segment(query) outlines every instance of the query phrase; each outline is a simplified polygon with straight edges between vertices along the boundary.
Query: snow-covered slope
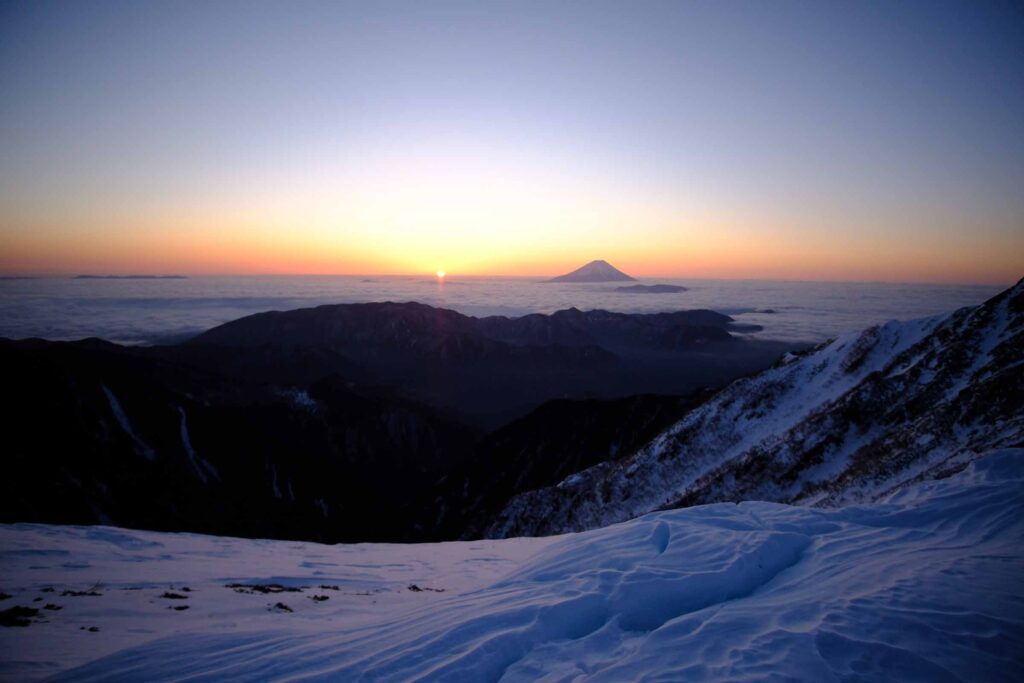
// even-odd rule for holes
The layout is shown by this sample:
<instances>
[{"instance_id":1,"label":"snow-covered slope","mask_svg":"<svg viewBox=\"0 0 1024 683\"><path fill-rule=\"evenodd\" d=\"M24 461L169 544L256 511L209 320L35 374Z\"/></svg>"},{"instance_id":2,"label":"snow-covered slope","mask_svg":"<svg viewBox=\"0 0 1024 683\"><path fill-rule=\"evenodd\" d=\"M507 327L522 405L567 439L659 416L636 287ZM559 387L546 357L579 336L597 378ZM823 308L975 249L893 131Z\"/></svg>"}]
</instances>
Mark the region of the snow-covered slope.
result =
<instances>
[{"instance_id":1,"label":"snow-covered slope","mask_svg":"<svg viewBox=\"0 0 1024 683\"><path fill-rule=\"evenodd\" d=\"M872 500L914 479L955 471L985 450L1024 444L1024 281L978 307L963 309L949 315L908 322L892 322L837 339L799 357L789 356L774 368L731 384L631 457L576 473L557 485L521 494L511 500L488 529L489 538L552 534L598 527L632 518L656 509L719 501L762 500L827 505Z\"/></svg>"},{"instance_id":2,"label":"snow-covered slope","mask_svg":"<svg viewBox=\"0 0 1024 683\"><path fill-rule=\"evenodd\" d=\"M0 628L0 677L19 680L50 674L67 681L261 680L508 681L561 680L786 680L1017 681L1024 675L1024 449L1007 449L986 455L948 479L918 483L875 503L830 510L770 503L717 504L656 513L613 527L560 537L442 544L329 546L132 531L100 527L0 526L2 608L35 606L46 619L28 618L29 626ZM307 587L303 592L258 593L253 584Z\"/></svg>"}]
</instances>

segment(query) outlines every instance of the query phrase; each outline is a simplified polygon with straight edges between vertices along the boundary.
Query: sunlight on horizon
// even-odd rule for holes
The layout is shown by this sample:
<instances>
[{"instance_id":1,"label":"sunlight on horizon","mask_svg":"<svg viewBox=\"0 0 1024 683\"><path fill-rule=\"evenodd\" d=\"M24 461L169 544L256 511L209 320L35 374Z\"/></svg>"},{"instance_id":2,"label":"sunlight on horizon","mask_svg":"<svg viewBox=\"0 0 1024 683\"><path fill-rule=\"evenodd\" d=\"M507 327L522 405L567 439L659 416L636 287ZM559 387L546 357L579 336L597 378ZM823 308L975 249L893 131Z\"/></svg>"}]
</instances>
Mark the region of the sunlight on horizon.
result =
<instances>
[{"instance_id":1,"label":"sunlight on horizon","mask_svg":"<svg viewBox=\"0 0 1024 683\"><path fill-rule=\"evenodd\" d=\"M158 4L121 9L65 5L50 12L30 3L7 8L0 40L0 83L12 97L0 118L0 274L176 272L186 274L433 273L440 261L461 274L551 276L603 257L635 276L1010 283L1021 277L1024 259L1024 64L1012 49L1020 29L995 7L929 12L919 7L730 8L711 4L630 8L612 3L586 14L544 5L454 6L440 18L418 5L379 7L313 2L301 13L281 8L243 15L226 6L191 5L182 13Z\"/></svg>"}]
</instances>

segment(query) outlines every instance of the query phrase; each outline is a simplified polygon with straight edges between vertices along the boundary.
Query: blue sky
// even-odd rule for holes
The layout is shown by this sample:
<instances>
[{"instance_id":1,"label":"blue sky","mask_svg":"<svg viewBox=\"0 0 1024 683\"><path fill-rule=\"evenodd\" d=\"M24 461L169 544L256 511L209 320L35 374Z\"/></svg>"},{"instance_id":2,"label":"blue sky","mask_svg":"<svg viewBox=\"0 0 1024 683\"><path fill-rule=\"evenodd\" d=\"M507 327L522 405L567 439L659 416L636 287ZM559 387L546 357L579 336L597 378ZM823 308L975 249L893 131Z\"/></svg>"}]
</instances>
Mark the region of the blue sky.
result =
<instances>
[{"instance_id":1,"label":"blue sky","mask_svg":"<svg viewBox=\"0 0 1024 683\"><path fill-rule=\"evenodd\" d=\"M622 257L634 270L672 274L827 277L830 272L857 279L1006 280L1024 260L1024 8L1011 3L566 3L178 3L10 3L0 9L0 89L7 94L0 118L0 243L0 268L13 271L149 266L202 271L329 271L447 269L518 272L526 262L562 265L587 256Z\"/></svg>"}]
</instances>

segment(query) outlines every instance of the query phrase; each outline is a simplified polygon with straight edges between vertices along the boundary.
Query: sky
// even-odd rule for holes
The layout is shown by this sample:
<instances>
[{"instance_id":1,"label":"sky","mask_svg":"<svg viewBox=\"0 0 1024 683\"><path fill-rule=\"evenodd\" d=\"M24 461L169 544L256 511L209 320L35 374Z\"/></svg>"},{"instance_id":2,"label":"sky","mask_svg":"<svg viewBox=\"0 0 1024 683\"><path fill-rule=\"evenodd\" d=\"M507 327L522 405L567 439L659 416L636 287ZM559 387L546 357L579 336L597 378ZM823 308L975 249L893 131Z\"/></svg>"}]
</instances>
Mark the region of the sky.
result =
<instances>
[{"instance_id":1,"label":"sky","mask_svg":"<svg viewBox=\"0 0 1024 683\"><path fill-rule=\"evenodd\" d=\"M636 276L1007 283L1024 276L1024 4L1009 2L436 2L9 2L0 9L0 274L125 273L408 273L444 270L453 275L556 275L599 257Z\"/></svg>"}]
</instances>

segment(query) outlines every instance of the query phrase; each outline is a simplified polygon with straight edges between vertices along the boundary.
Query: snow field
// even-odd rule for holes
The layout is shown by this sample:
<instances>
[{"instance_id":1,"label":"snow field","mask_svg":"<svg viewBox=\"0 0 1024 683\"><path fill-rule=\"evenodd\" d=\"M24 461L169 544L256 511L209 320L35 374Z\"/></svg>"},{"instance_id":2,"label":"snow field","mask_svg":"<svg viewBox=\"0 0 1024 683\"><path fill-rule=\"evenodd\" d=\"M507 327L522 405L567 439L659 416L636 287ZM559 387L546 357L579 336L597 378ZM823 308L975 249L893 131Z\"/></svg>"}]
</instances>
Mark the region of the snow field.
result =
<instances>
[{"instance_id":1,"label":"snow field","mask_svg":"<svg viewBox=\"0 0 1024 683\"><path fill-rule=\"evenodd\" d=\"M15 525L0 528L2 589L13 596L0 606L26 605L47 585L58 588L46 598L66 605L47 622L0 630L1 676L19 680L52 673L59 680L335 680L434 681L800 680L1013 681L1024 677L1024 449L1008 449L988 454L951 478L914 485L878 503L828 510L759 502L710 505L658 513L606 528L558 537L443 544L326 546L94 528ZM304 593L243 594L224 586L233 583L311 586ZM169 610L157 596L170 585L190 587L188 611ZM66 587L80 588L102 581L102 597L53 597ZM286 614L269 607L280 600L295 610ZM313 594L328 594L331 600L314 603ZM84 625L98 625L100 633L79 630Z\"/></svg>"}]
</instances>

